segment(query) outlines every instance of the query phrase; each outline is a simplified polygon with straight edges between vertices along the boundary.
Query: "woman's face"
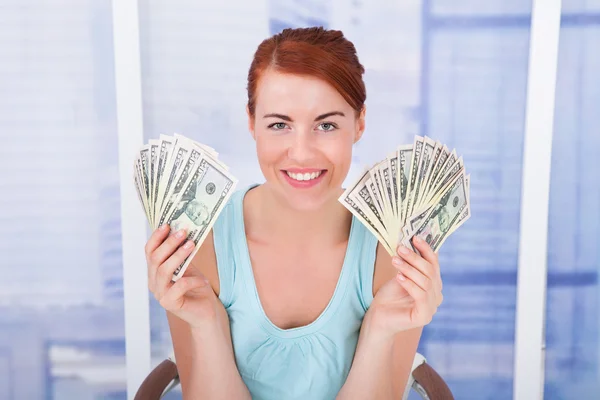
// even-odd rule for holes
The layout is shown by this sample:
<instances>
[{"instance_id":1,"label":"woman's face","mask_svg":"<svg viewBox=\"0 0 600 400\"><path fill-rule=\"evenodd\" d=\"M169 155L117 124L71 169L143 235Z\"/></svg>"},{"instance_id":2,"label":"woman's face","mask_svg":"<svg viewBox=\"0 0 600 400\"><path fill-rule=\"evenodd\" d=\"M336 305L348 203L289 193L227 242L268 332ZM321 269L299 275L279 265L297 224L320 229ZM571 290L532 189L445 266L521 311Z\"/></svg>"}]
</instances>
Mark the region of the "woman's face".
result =
<instances>
[{"instance_id":1,"label":"woman's face","mask_svg":"<svg viewBox=\"0 0 600 400\"><path fill-rule=\"evenodd\" d=\"M267 71L262 75L257 88L255 112L254 118L249 117L249 127L256 142L259 163L268 185L282 198L296 209L309 210L317 209L328 201L339 196L341 187L350 167L353 145L360 137L364 129L364 110L357 119L354 110L334 88L324 81L312 77L278 73L273 71Z\"/></svg>"}]
</instances>

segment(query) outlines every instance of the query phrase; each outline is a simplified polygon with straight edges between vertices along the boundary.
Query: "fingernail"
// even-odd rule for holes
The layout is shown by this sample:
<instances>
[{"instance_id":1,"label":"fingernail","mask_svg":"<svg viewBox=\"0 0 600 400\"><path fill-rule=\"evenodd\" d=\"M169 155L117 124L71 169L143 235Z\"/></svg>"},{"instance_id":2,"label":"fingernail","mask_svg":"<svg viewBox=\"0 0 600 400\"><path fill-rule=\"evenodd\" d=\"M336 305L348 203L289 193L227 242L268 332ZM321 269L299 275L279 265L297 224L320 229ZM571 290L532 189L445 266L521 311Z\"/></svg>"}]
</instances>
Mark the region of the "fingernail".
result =
<instances>
[{"instance_id":1,"label":"fingernail","mask_svg":"<svg viewBox=\"0 0 600 400\"><path fill-rule=\"evenodd\" d=\"M409 251L405 246L401 245L399 247L399 251L401 254L408 255L409 253Z\"/></svg>"},{"instance_id":2,"label":"fingernail","mask_svg":"<svg viewBox=\"0 0 600 400\"><path fill-rule=\"evenodd\" d=\"M191 241L187 241L184 245L183 248L186 249L190 249L192 246L193 248L194 242L190 240Z\"/></svg>"},{"instance_id":3,"label":"fingernail","mask_svg":"<svg viewBox=\"0 0 600 400\"><path fill-rule=\"evenodd\" d=\"M422 243L423 241L420 237L416 236L414 236L413 240L417 242L418 243Z\"/></svg>"},{"instance_id":4,"label":"fingernail","mask_svg":"<svg viewBox=\"0 0 600 400\"><path fill-rule=\"evenodd\" d=\"M176 233L176 237L179 238L183 238L185 236L185 232L182 228L182 230L180 230Z\"/></svg>"},{"instance_id":5,"label":"fingernail","mask_svg":"<svg viewBox=\"0 0 600 400\"><path fill-rule=\"evenodd\" d=\"M405 281L406 280L405 276L401 273L399 272L396 277L397 277L397 279L401 281Z\"/></svg>"},{"instance_id":6,"label":"fingernail","mask_svg":"<svg viewBox=\"0 0 600 400\"><path fill-rule=\"evenodd\" d=\"M403 263L401 259L397 257L393 257L392 260L392 264L395 266L400 267Z\"/></svg>"},{"instance_id":7,"label":"fingernail","mask_svg":"<svg viewBox=\"0 0 600 400\"><path fill-rule=\"evenodd\" d=\"M168 229L169 225L167 224L163 224L159 229L162 231L166 231Z\"/></svg>"}]
</instances>

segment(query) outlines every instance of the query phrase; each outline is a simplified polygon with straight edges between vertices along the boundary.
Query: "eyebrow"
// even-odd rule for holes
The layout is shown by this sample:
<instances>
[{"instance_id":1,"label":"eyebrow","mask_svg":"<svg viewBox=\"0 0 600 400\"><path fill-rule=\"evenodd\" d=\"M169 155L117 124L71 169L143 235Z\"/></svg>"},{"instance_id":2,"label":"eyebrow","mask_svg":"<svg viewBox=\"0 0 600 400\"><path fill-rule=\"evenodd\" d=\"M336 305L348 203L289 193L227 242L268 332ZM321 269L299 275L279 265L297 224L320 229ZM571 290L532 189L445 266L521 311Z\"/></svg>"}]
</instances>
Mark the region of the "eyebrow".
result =
<instances>
[{"instance_id":1,"label":"eyebrow","mask_svg":"<svg viewBox=\"0 0 600 400\"><path fill-rule=\"evenodd\" d=\"M336 115L344 117L346 115L342 112L338 111L333 111L331 112L325 113L320 115L316 117L314 121L319 121L329 117L332 116ZM264 114L263 118L278 118L292 123L292 119L288 116L283 114L275 113Z\"/></svg>"}]
</instances>

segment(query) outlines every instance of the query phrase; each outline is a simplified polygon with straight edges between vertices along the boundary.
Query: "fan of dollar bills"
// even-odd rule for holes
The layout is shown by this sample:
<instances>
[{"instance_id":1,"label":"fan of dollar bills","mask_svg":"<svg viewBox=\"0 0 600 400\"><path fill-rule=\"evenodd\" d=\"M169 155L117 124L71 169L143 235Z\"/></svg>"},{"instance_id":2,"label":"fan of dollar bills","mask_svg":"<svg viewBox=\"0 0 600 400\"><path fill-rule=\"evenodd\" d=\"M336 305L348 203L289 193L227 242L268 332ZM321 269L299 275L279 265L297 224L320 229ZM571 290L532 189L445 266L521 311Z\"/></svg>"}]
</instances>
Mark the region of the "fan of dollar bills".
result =
<instances>
[{"instance_id":1,"label":"fan of dollar bills","mask_svg":"<svg viewBox=\"0 0 600 400\"><path fill-rule=\"evenodd\" d=\"M416 251L411 242L414 236L424 239L436 253L445 240L470 217L469 175L465 172L462 157L458 157L455 150L450 151L446 146L428 137L416 136L412 145L403 145L383 160L366 170L356 182L345 190L338 200L350 211L375 235L391 256L395 255L396 246L400 243Z\"/></svg>"},{"instance_id":2,"label":"fan of dollar bills","mask_svg":"<svg viewBox=\"0 0 600 400\"><path fill-rule=\"evenodd\" d=\"M218 153L211 148L178 134L173 136L161 135L159 139L153 140L141 148L134 161L134 182L140 201L143 206L150 225L153 229L168 223L173 233L184 228L188 233L187 239L193 240L196 246L193 252L175 272L172 279L176 281L182 276L196 252L212 227L237 185L237 179L232 176L225 165L218 160Z\"/></svg>"}]
</instances>

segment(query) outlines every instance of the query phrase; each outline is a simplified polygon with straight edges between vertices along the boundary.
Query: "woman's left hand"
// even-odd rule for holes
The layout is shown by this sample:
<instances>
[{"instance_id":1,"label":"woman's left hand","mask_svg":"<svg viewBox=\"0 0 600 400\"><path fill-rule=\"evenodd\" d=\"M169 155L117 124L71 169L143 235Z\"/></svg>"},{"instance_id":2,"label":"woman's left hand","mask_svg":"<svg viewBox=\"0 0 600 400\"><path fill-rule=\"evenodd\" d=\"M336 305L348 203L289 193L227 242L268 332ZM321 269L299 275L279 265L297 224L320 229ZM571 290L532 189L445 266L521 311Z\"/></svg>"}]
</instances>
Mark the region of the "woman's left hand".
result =
<instances>
[{"instance_id":1,"label":"woman's left hand","mask_svg":"<svg viewBox=\"0 0 600 400\"><path fill-rule=\"evenodd\" d=\"M442 291L442 283L438 258L429 245L423 240L415 236L412 242L416 249L420 252L421 256L400 244L397 249L397 256L392 257L392 263L398 271L397 275L381 287L377 292L371 305L373 317L376 321L375 325L387 336L392 336L396 333L429 324L443 300Z\"/></svg>"}]
</instances>

